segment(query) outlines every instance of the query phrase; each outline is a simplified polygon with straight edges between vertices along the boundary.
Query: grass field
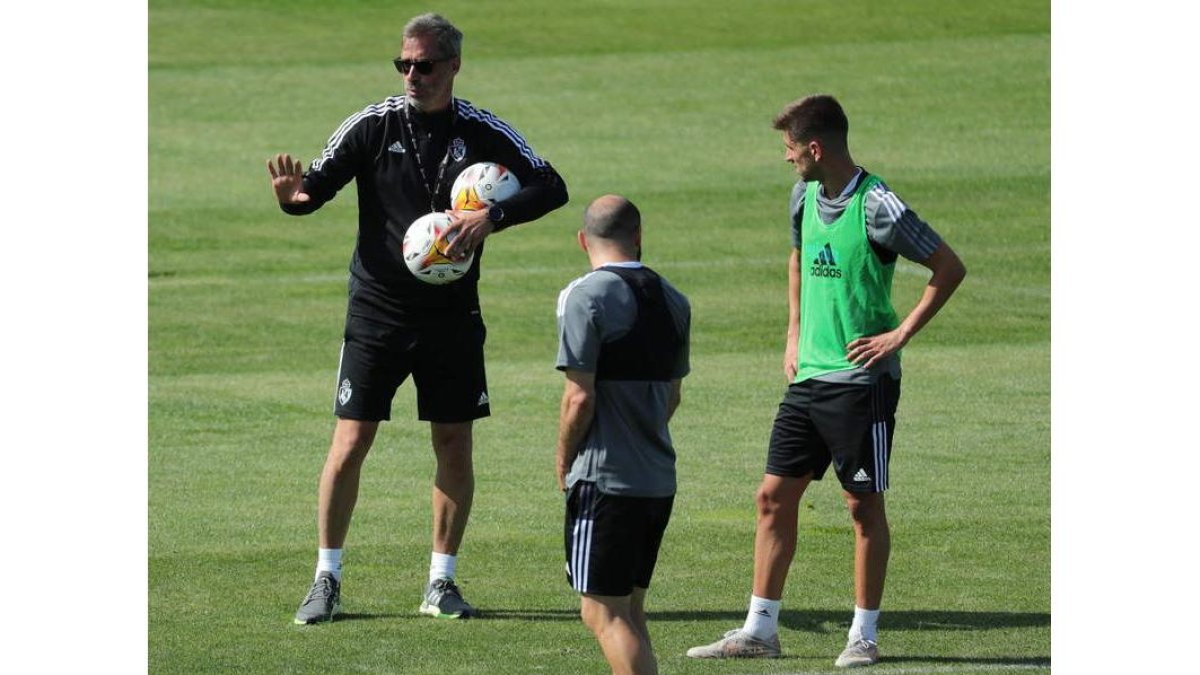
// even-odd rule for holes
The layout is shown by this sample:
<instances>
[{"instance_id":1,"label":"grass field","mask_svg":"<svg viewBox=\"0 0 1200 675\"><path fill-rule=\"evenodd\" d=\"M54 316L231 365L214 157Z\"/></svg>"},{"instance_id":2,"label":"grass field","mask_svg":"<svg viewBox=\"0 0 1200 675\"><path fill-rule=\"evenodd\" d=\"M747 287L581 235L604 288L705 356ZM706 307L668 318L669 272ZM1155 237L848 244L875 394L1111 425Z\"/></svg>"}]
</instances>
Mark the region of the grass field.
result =
<instances>
[{"instance_id":1,"label":"grass field","mask_svg":"<svg viewBox=\"0 0 1200 675\"><path fill-rule=\"evenodd\" d=\"M560 3L515 0L480 11L481 3L197 1L150 0L149 7L149 668L151 672L604 673L604 658L577 616L578 600L562 578L561 499L554 486L553 454L561 376L554 371L554 303L558 290L587 266L573 239L586 202L607 191L628 195L644 213L646 260L690 296L693 307L693 368L673 430L679 453L679 494L647 609L662 673L831 672L851 614L851 528L838 490L828 481L813 486L802 510L800 548L785 595L781 637L787 658L771 662L696 663L682 652L742 623L749 594L755 488L762 473L767 433L784 385L780 371L786 313L787 195L794 179L769 120L788 101L816 91L834 92L848 109L854 158L880 175L956 248L971 273L946 310L908 347L889 502L894 546L881 626L882 672L1050 672L1050 20L1047 0L989 4L930 0L894 2L697 1ZM264 161L279 150L310 160L346 116L399 90L391 61L404 20L432 6L465 30L464 64L455 93L510 120L569 182L571 204L539 221L489 240L482 283L493 417L476 425L477 496L460 563L460 584L487 619L447 625L415 614L428 560L430 454L426 428L416 423L411 386L401 390L369 460L346 555L345 619L324 627L294 627L290 619L310 580L315 556L315 487L332 423L329 411L356 215L352 187L312 217L283 216L270 193ZM921 267L901 262L894 295L900 312L912 306L926 277Z\"/></svg>"}]
</instances>

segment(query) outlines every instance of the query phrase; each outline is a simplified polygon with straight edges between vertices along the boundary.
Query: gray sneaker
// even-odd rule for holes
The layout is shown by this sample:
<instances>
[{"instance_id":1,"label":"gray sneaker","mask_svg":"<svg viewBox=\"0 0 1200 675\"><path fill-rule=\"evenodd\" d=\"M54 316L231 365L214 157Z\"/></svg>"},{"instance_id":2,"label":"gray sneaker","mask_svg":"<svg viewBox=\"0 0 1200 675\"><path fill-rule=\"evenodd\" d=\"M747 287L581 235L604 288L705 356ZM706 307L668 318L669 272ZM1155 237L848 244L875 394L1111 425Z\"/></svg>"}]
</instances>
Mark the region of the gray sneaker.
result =
<instances>
[{"instance_id":1,"label":"gray sneaker","mask_svg":"<svg viewBox=\"0 0 1200 675\"><path fill-rule=\"evenodd\" d=\"M876 642L861 639L856 641L848 643L846 647L835 662L835 666L848 668L855 667L869 666L878 662L880 657Z\"/></svg>"},{"instance_id":2,"label":"gray sneaker","mask_svg":"<svg viewBox=\"0 0 1200 675\"><path fill-rule=\"evenodd\" d=\"M686 656L694 658L777 658L781 656L781 648L777 634L766 640L761 640L740 629L735 629L726 632L723 638L708 645L688 649Z\"/></svg>"},{"instance_id":3,"label":"gray sneaker","mask_svg":"<svg viewBox=\"0 0 1200 675\"><path fill-rule=\"evenodd\" d=\"M331 622L334 616L341 611L340 598L340 584L331 572L319 572L310 590L298 609L293 622L298 625Z\"/></svg>"},{"instance_id":4,"label":"gray sneaker","mask_svg":"<svg viewBox=\"0 0 1200 675\"><path fill-rule=\"evenodd\" d=\"M427 585L419 611L423 614L445 619L465 619L479 616L479 612L463 599L460 591L451 578L440 578Z\"/></svg>"}]
</instances>

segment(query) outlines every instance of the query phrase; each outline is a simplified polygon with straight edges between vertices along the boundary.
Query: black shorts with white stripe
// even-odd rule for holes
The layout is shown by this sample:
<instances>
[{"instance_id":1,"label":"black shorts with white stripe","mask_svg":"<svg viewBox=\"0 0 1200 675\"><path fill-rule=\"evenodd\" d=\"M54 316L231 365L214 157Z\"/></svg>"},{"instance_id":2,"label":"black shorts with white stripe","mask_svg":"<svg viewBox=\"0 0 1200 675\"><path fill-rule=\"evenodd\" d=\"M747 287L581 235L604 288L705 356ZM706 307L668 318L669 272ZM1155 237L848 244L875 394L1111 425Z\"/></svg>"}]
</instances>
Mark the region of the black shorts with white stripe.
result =
<instances>
[{"instance_id":1,"label":"black shorts with white stripe","mask_svg":"<svg viewBox=\"0 0 1200 675\"><path fill-rule=\"evenodd\" d=\"M845 491L859 493L884 492L889 486L889 466L895 423L895 413L900 395L900 381L885 374L869 385L824 382L812 379L790 385L779 407L770 438L766 467L766 474L790 477L801 477L811 473L814 480L820 480L831 462Z\"/></svg>"},{"instance_id":2,"label":"black shorts with white stripe","mask_svg":"<svg viewBox=\"0 0 1200 675\"><path fill-rule=\"evenodd\" d=\"M663 536L671 514L674 497L640 497L603 494L591 482L577 481L567 493L564 538L566 558L567 581L578 592L592 595L621 596L630 595L634 588L649 588Z\"/></svg>"}]
</instances>

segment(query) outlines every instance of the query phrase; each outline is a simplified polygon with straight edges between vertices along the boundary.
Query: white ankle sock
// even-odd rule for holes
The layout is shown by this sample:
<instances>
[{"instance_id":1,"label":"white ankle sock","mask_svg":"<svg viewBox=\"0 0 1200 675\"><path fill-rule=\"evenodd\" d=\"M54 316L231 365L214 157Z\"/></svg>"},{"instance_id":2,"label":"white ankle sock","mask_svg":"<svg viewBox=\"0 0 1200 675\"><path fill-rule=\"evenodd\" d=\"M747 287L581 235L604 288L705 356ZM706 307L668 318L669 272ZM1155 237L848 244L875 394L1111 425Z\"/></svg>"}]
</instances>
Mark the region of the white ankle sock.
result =
<instances>
[{"instance_id":1,"label":"white ankle sock","mask_svg":"<svg viewBox=\"0 0 1200 675\"><path fill-rule=\"evenodd\" d=\"M429 582L441 578L455 579L457 556L435 552L432 552L429 573Z\"/></svg>"},{"instance_id":2,"label":"white ankle sock","mask_svg":"<svg viewBox=\"0 0 1200 675\"><path fill-rule=\"evenodd\" d=\"M877 642L877 621L881 610L867 610L856 606L855 608L853 621L848 635L849 642L855 642L861 639L873 642Z\"/></svg>"},{"instance_id":3,"label":"white ankle sock","mask_svg":"<svg viewBox=\"0 0 1200 675\"><path fill-rule=\"evenodd\" d=\"M752 595L743 631L761 640L766 640L778 633L778 621L781 605L781 600L770 600Z\"/></svg>"},{"instance_id":4,"label":"white ankle sock","mask_svg":"<svg viewBox=\"0 0 1200 675\"><path fill-rule=\"evenodd\" d=\"M336 549L318 548L318 558L316 570L317 575L325 571L331 572L335 579L340 583L342 576L342 549Z\"/></svg>"}]
</instances>

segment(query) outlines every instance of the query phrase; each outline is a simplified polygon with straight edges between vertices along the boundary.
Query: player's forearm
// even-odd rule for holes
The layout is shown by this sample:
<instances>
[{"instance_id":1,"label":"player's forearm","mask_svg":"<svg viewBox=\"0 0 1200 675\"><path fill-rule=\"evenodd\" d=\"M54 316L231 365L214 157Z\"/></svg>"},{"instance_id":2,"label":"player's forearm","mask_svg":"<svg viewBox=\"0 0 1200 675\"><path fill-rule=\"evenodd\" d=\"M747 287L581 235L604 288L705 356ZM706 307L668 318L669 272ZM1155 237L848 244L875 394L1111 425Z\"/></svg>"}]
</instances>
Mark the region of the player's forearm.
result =
<instances>
[{"instance_id":1,"label":"player's forearm","mask_svg":"<svg viewBox=\"0 0 1200 675\"><path fill-rule=\"evenodd\" d=\"M799 253L797 249L793 249L789 258L788 269L788 314L787 335L789 344L795 344L799 336L800 299L801 279L799 264Z\"/></svg>"},{"instance_id":2,"label":"player's forearm","mask_svg":"<svg viewBox=\"0 0 1200 675\"><path fill-rule=\"evenodd\" d=\"M966 268L954 252L944 243L931 257L927 264L932 271L932 275L917 304L901 322L897 329L906 344L942 309L966 276Z\"/></svg>"},{"instance_id":3,"label":"player's forearm","mask_svg":"<svg viewBox=\"0 0 1200 675\"><path fill-rule=\"evenodd\" d=\"M593 419L595 408L591 395L580 390L569 390L564 393L560 408L559 432L556 448L556 462L560 473L564 474L568 471L584 441Z\"/></svg>"},{"instance_id":4,"label":"player's forearm","mask_svg":"<svg viewBox=\"0 0 1200 675\"><path fill-rule=\"evenodd\" d=\"M535 220L566 204L569 199L565 184L559 175L552 168L540 172L534 182L526 185L515 195L501 203L501 207L504 211L504 219L494 228L499 231L511 226Z\"/></svg>"}]
</instances>

